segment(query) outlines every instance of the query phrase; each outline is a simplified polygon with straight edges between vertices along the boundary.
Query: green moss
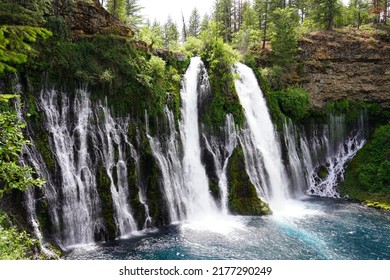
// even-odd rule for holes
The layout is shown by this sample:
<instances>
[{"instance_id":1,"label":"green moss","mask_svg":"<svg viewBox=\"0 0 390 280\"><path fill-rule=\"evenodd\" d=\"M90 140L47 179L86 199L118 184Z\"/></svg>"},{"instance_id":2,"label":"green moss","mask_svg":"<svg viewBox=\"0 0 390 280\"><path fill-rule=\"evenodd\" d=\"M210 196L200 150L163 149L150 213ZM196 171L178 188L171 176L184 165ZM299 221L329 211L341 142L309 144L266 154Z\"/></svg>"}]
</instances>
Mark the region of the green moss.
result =
<instances>
[{"instance_id":1,"label":"green moss","mask_svg":"<svg viewBox=\"0 0 390 280\"><path fill-rule=\"evenodd\" d=\"M209 182L209 189L211 193L214 198L214 199L218 199L220 194L220 189L218 183L219 182L215 182L211 180Z\"/></svg>"},{"instance_id":2,"label":"green moss","mask_svg":"<svg viewBox=\"0 0 390 280\"><path fill-rule=\"evenodd\" d=\"M128 176L129 192L130 200L130 204L133 211L133 215L138 225L138 228L143 228L145 220L146 219L144 206L142 204L139 199L139 189L137 177L137 171L135 162L132 158L128 160L127 164Z\"/></svg>"},{"instance_id":3,"label":"green moss","mask_svg":"<svg viewBox=\"0 0 390 280\"><path fill-rule=\"evenodd\" d=\"M329 175L328 170L325 166L322 165L317 172L318 177L323 180Z\"/></svg>"},{"instance_id":4,"label":"green moss","mask_svg":"<svg viewBox=\"0 0 390 280\"><path fill-rule=\"evenodd\" d=\"M56 226L58 227L60 225L53 225L52 222L49 217L50 217L49 212L47 199L43 198L38 201L36 208L37 217L39 222L39 227L40 227L42 231L51 233L51 230L58 230L58 228L52 228Z\"/></svg>"},{"instance_id":5,"label":"green moss","mask_svg":"<svg viewBox=\"0 0 390 280\"><path fill-rule=\"evenodd\" d=\"M115 239L116 235L116 226L114 216L114 211L113 204L110 187L111 181L107 174L105 168L100 164L97 169L96 175L97 185L97 190L102 203L102 211L103 217L106 222L106 226L109 240Z\"/></svg>"},{"instance_id":6,"label":"green moss","mask_svg":"<svg viewBox=\"0 0 390 280\"><path fill-rule=\"evenodd\" d=\"M229 209L233 214L242 215L262 215L271 214L271 211L267 203L263 202L258 196L256 190L254 186L251 182L248 175L242 170L245 170L244 156L243 153L242 148L236 148L231 157L227 169L228 174L229 190L228 202L229 204Z\"/></svg>"},{"instance_id":7,"label":"green moss","mask_svg":"<svg viewBox=\"0 0 390 280\"><path fill-rule=\"evenodd\" d=\"M146 191L147 202L149 207L149 213L151 217L152 221L152 227L157 227L169 224L171 222L169 219L169 215L165 205L164 196L160 188L160 184L161 172L152 151L149 143L144 133L141 133L141 141L140 145L142 148L140 151L140 174L139 175L144 187L145 187Z\"/></svg>"},{"instance_id":8,"label":"green moss","mask_svg":"<svg viewBox=\"0 0 390 280\"><path fill-rule=\"evenodd\" d=\"M369 202L373 205L371 202L377 202L377 205L390 205L390 123L389 123L378 128L368 142L358 153L346 169L345 180L340 189L340 191L343 195L347 195L351 198Z\"/></svg>"}]
</instances>

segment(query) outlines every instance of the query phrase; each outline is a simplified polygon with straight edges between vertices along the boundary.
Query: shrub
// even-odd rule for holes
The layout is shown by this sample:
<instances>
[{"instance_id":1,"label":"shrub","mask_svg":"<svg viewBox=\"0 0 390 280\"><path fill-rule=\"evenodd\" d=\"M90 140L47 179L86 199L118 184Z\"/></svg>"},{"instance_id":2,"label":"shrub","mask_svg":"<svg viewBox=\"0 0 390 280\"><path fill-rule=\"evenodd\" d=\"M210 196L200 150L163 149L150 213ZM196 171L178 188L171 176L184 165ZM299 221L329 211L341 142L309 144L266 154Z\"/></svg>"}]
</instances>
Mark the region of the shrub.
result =
<instances>
[{"instance_id":1,"label":"shrub","mask_svg":"<svg viewBox=\"0 0 390 280\"><path fill-rule=\"evenodd\" d=\"M302 88L293 86L283 90L279 91L276 93L283 113L292 119L296 121L300 120L305 117L308 112L310 108L309 95L307 91Z\"/></svg>"}]
</instances>

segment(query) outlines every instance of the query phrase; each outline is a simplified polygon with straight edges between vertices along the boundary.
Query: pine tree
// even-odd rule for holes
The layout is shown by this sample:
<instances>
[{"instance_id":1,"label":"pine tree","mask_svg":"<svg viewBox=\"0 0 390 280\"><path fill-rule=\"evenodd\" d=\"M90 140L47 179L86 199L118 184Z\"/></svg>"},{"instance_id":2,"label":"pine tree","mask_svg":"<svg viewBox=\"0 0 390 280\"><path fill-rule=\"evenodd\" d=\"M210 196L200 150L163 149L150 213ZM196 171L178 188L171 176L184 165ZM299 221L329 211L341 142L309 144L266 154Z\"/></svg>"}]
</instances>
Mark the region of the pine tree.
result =
<instances>
[{"instance_id":1,"label":"pine tree","mask_svg":"<svg viewBox=\"0 0 390 280\"><path fill-rule=\"evenodd\" d=\"M225 42L231 42L233 28L232 30L233 6L233 1L231 0L216 0L214 6L214 19L218 26L218 29L223 38Z\"/></svg>"},{"instance_id":2,"label":"pine tree","mask_svg":"<svg viewBox=\"0 0 390 280\"><path fill-rule=\"evenodd\" d=\"M242 5L241 14L241 22L240 26L243 25L246 27L250 27L255 28L256 26L256 13L249 1L245 1Z\"/></svg>"},{"instance_id":3,"label":"pine tree","mask_svg":"<svg viewBox=\"0 0 390 280\"><path fill-rule=\"evenodd\" d=\"M121 21L124 22L126 21L126 0L108 0L107 3L107 8L110 13L115 17Z\"/></svg>"},{"instance_id":4,"label":"pine tree","mask_svg":"<svg viewBox=\"0 0 390 280\"><path fill-rule=\"evenodd\" d=\"M188 30L189 36L197 37L200 33L201 27L201 22L200 15L197 8L195 7L192 12L190 17L189 22Z\"/></svg>"},{"instance_id":5,"label":"pine tree","mask_svg":"<svg viewBox=\"0 0 390 280\"><path fill-rule=\"evenodd\" d=\"M274 22L274 29L271 38L271 45L275 62L276 63L283 66L294 61L298 48L296 29L298 22L298 16L295 9L289 7L284 9L278 8L273 12Z\"/></svg>"},{"instance_id":6,"label":"pine tree","mask_svg":"<svg viewBox=\"0 0 390 280\"><path fill-rule=\"evenodd\" d=\"M201 32L202 32L208 29L210 18L208 14L206 13L203 17L200 27Z\"/></svg>"},{"instance_id":7,"label":"pine tree","mask_svg":"<svg viewBox=\"0 0 390 280\"><path fill-rule=\"evenodd\" d=\"M327 30L332 30L334 26L334 22L335 18L340 12L341 5L338 0L313 0L314 9L313 10L313 20L323 28Z\"/></svg>"},{"instance_id":8,"label":"pine tree","mask_svg":"<svg viewBox=\"0 0 390 280\"><path fill-rule=\"evenodd\" d=\"M125 12L126 18L127 16L126 22L129 26L133 28L133 30L138 31L143 21L142 14L141 16L141 11L143 7L139 5L138 0L126 0L125 5Z\"/></svg>"},{"instance_id":9,"label":"pine tree","mask_svg":"<svg viewBox=\"0 0 390 280\"><path fill-rule=\"evenodd\" d=\"M164 25L164 32L163 43L164 47L169 49L172 50L177 50L179 46L178 39L179 41L179 32L176 23L174 23L171 16L169 14L167 21Z\"/></svg>"}]
</instances>

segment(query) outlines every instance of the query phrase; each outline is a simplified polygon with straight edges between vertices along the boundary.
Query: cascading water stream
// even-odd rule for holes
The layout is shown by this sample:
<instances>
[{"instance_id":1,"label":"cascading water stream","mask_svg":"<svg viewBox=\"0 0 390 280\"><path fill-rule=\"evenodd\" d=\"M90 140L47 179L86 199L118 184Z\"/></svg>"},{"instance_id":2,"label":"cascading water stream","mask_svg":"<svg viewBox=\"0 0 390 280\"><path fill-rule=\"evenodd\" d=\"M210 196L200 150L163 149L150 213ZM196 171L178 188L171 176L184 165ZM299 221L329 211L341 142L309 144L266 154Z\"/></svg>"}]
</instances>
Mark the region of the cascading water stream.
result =
<instances>
[{"instance_id":1,"label":"cascading water stream","mask_svg":"<svg viewBox=\"0 0 390 280\"><path fill-rule=\"evenodd\" d=\"M246 117L246 128L241 131L239 138L244 151L247 172L252 182L257 189L259 195L263 197L271 206L274 209L284 208L285 201L289 198L288 190L289 184L282 162L279 144L264 98L253 71L248 67L238 62L232 70L241 78L235 80L235 86Z\"/></svg>"},{"instance_id":2,"label":"cascading water stream","mask_svg":"<svg viewBox=\"0 0 390 280\"><path fill-rule=\"evenodd\" d=\"M165 111L167 117L169 134L166 139L160 139L147 135L154 155L156 158L162 174L162 185L164 189L164 194L168 207L171 222L177 222L185 220L191 221L206 217L217 212L216 206L209 192L208 179L206 175L205 169L201 162L199 125L198 120L198 91L199 81L208 82L205 78L201 79L200 74L204 66L199 58L192 58L190 65L185 74L182 83L181 97L182 101L180 131L180 137L177 133L174 118L172 112L166 108ZM178 152L180 143L183 146L182 153Z\"/></svg>"},{"instance_id":3,"label":"cascading water stream","mask_svg":"<svg viewBox=\"0 0 390 280\"><path fill-rule=\"evenodd\" d=\"M184 180L182 172L182 168L181 157L179 153L178 141L178 137L175 125L173 113L166 107L165 111L168 123L169 133L168 138L164 140L160 140L156 137L151 137L147 130L147 137L154 155L160 168L162 177L161 180L162 186L164 190L163 194L168 206L169 216L172 223L178 222L186 218L187 208L187 196L184 189Z\"/></svg>"},{"instance_id":4,"label":"cascading water stream","mask_svg":"<svg viewBox=\"0 0 390 280\"><path fill-rule=\"evenodd\" d=\"M78 91L72 105L66 95L62 95L61 101L61 105L58 104L58 95L56 91L42 91L40 101L47 118L47 128L52 138L52 149L57 161L60 165L60 173L61 183L59 181L61 201L61 219L63 227L62 232L62 238L64 247L76 244L86 244L94 242L94 232L103 226L101 215L101 209L100 200L97 191L95 173L91 164L91 160L87 150L87 138L89 119L91 115L91 104L87 93L82 90ZM74 112L76 112L73 120L71 115Z\"/></svg>"},{"instance_id":5,"label":"cascading water stream","mask_svg":"<svg viewBox=\"0 0 390 280\"><path fill-rule=\"evenodd\" d=\"M110 188L115 214L115 221L117 226L118 236L123 236L137 230L137 226L133 216L130 204L128 180L128 174L125 149L127 134L129 123L129 119L123 119L122 122L115 122L106 106L99 106L104 116L104 122L98 124L98 133L102 144L101 151L102 149L103 160L107 174L110 179Z\"/></svg>"},{"instance_id":6,"label":"cascading water stream","mask_svg":"<svg viewBox=\"0 0 390 280\"><path fill-rule=\"evenodd\" d=\"M183 148L183 167L186 192L188 199L187 213L188 219L197 219L206 217L211 214L215 214L217 210L216 206L209 192L208 178L207 178L204 166L201 162L200 141L198 115L198 90L199 75L204 67L203 63L199 57L191 58L191 62L184 76L181 93L182 102L181 115L180 131ZM208 82L204 76L201 82Z\"/></svg>"},{"instance_id":7,"label":"cascading water stream","mask_svg":"<svg viewBox=\"0 0 390 280\"><path fill-rule=\"evenodd\" d=\"M228 190L227 167L231 156L233 152L237 145L237 134L235 125L233 117L230 113L226 117L225 127L223 128L225 136L224 134L225 143L219 143L217 137L209 137L205 134L202 135L204 139L207 149L213 157L214 165L216 169L216 173L218 177L218 184L221 195L221 210L222 214L227 215L228 213Z\"/></svg>"},{"instance_id":8,"label":"cascading water stream","mask_svg":"<svg viewBox=\"0 0 390 280\"><path fill-rule=\"evenodd\" d=\"M310 195L330 197L340 197L337 188L339 182L343 180L343 175L345 170L345 166L365 144L365 133L368 131L366 123L366 115L363 110L354 124L354 129L348 131L344 115L337 116L331 115L329 119L329 123L320 125L312 124L309 130L309 136L305 130L294 125L291 120L285 120L284 127L284 139L288 155L289 163L289 169L293 184L296 188Z\"/></svg>"}]
</instances>

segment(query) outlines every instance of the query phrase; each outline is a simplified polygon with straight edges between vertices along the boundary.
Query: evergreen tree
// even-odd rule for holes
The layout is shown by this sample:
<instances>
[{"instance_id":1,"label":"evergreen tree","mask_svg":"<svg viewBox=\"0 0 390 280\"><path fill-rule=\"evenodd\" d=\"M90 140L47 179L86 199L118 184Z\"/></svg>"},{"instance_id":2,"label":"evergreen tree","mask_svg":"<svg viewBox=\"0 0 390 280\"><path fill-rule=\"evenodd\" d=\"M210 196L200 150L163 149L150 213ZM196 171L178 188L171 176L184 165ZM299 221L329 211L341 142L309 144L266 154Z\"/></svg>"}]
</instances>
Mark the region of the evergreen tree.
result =
<instances>
[{"instance_id":1,"label":"evergreen tree","mask_svg":"<svg viewBox=\"0 0 390 280\"><path fill-rule=\"evenodd\" d=\"M231 0L216 0L214 6L214 19L217 24L218 28L219 31L223 38L225 42L231 42L233 28L232 30L233 6L233 1Z\"/></svg>"},{"instance_id":2,"label":"evergreen tree","mask_svg":"<svg viewBox=\"0 0 390 280\"><path fill-rule=\"evenodd\" d=\"M183 12L182 15L182 25L183 23L182 30L182 42L185 43L187 39L188 35L188 31L184 17Z\"/></svg>"},{"instance_id":3,"label":"evergreen tree","mask_svg":"<svg viewBox=\"0 0 390 280\"><path fill-rule=\"evenodd\" d=\"M271 45L275 62L276 63L283 66L294 61L298 48L296 29L298 22L298 16L295 9L289 7L284 9L278 8L273 12L274 22L274 29L271 38Z\"/></svg>"},{"instance_id":4,"label":"evergreen tree","mask_svg":"<svg viewBox=\"0 0 390 280\"><path fill-rule=\"evenodd\" d=\"M340 4L339 0L313 0L313 18L316 23L322 28L326 29L327 30L332 30L334 26L335 21L334 21L336 16L340 13L340 9L342 4Z\"/></svg>"},{"instance_id":5,"label":"evergreen tree","mask_svg":"<svg viewBox=\"0 0 390 280\"><path fill-rule=\"evenodd\" d=\"M115 17L121 21L124 22L126 22L126 0L108 0L107 3L107 8L110 13Z\"/></svg>"},{"instance_id":6,"label":"evergreen tree","mask_svg":"<svg viewBox=\"0 0 390 280\"><path fill-rule=\"evenodd\" d=\"M259 30L261 30L262 36L262 47L264 50L265 46L265 43L268 37L268 30L270 15L270 0L255 0L254 5L255 14L257 15L257 25Z\"/></svg>"},{"instance_id":7,"label":"evergreen tree","mask_svg":"<svg viewBox=\"0 0 390 280\"><path fill-rule=\"evenodd\" d=\"M200 35L201 27L201 22L200 15L197 8L195 7L192 12L189 21L188 32L189 36L198 37L199 33Z\"/></svg>"},{"instance_id":8,"label":"evergreen tree","mask_svg":"<svg viewBox=\"0 0 390 280\"><path fill-rule=\"evenodd\" d=\"M143 7L139 5L138 0L126 0L125 5L125 12L126 18L127 16L126 22L133 30L138 31L143 21L142 14L141 16L141 11Z\"/></svg>"},{"instance_id":9,"label":"evergreen tree","mask_svg":"<svg viewBox=\"0 0 390 280\"><path fill-rule=\"evenodd\" d=\"M203 31L208 29L209 25L210 18L208 14L206 13L203 17L200 27L200 31L203 32Z\"/></svg>"},{"instance_id":10,"label":"evergreen tree","mask_svg":"<svg viewBox=\"0 0 390 280\"><path fill-rule=\"evenodd\" d=\"M249 1L245 1L242 5L242 9L241 14L243 15L239 18L241 18L241 21L240 28L242 24L243 25L246 27L256 28L256 13Z\"/></svg>"},{"instance_id":11,"label":"evergreen tree","mask_svg":"<svg viewBox=\"0 0 390 280\"><path fill-rule=\"evenodd\" d=\"M171 50L177 50L179 47L179 42L178 44L179 36L179 32L176 23L174 23L171 16L169 14L167 21L164 25L163 31L164 30L163 42L163 46Z\"/></svg>"}]
</instances>

